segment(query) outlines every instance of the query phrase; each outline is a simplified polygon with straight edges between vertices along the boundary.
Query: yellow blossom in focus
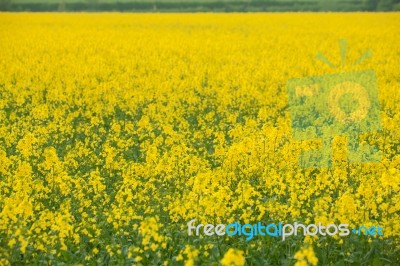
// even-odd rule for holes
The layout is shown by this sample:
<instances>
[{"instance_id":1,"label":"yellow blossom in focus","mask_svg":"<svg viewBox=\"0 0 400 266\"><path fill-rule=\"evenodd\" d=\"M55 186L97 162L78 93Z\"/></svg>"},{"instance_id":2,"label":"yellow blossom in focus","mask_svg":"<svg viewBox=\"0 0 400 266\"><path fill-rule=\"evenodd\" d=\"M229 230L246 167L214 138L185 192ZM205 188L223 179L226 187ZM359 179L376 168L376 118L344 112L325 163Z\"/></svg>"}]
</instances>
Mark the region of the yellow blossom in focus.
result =
<instances>
[{"instance_id":1,"label":"yellow blossom in focus","mask_svg":"<svg viewBox=\"0 0 400 266\"><path fill-rule=\"evenodd\" d=\"M221 264L224 266L241 266L245 264L245 260L244 253L243 251L230 248L224 255L221 261Z\"/></svg>"}]
</instances>

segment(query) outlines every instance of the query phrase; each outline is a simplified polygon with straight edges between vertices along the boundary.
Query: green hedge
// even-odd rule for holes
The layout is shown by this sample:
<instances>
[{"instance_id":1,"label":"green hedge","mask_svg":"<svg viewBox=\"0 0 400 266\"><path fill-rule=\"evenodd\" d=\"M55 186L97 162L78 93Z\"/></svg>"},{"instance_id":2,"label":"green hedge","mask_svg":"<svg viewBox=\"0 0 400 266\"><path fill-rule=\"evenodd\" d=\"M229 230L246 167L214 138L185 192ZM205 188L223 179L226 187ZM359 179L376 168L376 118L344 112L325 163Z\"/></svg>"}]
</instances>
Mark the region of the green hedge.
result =
<instances>
[{"instance_id":1,"label":"green hedge","mask_svg":"<svg viewBox=\"0 0 400 266\"><path fill-rule=\"evenodd\" d=\"M227 1L203 2L199 1L191 2L183 0L179 1L154 1L144 0L137 2L101 2L94 0L86 0L74 2L58 1L51 2L48 0L36 0L39 2L26 2L22 1L16 2L12 0L0 0L0 11L101 11L140 12L209 12L241 12L268 11L272 12L279 11L388 11L399 10L400 4L400 0L352 0L344 1L340 0L334 1L313 0L297 1L268 0L248 1Z\"/></svg>"}]
</instances>

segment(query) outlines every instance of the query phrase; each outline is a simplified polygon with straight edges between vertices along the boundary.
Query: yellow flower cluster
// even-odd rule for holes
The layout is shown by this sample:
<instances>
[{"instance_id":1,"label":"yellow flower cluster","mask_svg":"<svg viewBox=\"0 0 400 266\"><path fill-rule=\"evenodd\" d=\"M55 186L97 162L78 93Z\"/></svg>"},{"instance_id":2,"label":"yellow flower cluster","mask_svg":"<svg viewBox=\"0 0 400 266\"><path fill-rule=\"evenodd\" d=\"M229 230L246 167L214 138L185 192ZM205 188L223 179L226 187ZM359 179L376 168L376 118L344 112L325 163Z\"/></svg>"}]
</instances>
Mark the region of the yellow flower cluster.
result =
<instances>
[{"instance_id":1,"label":"yellow flower cluster","mask_svg":"<svg viewBox=\"0 0 400 266\"><path fill-rule=\"evenodd\" d=\"M300 249L295 255L294 257L297 261L295 265L296 266L305 266L309 265L316 266L318 263L318 259L315 254L313 249L312 246L308 246L310 247Z\"/></svg>"},{"instance_id":2,"label":"yellow flower cluster","mask_svg":"<svg viewBox=\"0 0 400 266\"><path fill-rule=\"evenodd\" d=\"M331 256L323 259L327 264L343 260L368 265L375 261L399 265L400 205L400 103L399 93L400 15L391 13L378 14L59 14L1 13L0 21L0 265L45 264L175 265L180 263L205 265L288 264L293 262L292 246L298 251L305 243L315 246L295 254L299 263L316 264L329 248ZM346 158L346 136L334 138L332 168L300 168L298 160L302 151L320 147L321 140L297 141L293 139L285 85L288 79L323 75L354 70L375 69L378 83L382 131L360 135L360 142L378 146L382 155L379 163L347 163ZM384 236L312 237L294 236L283 242L278 238L257 236L245 243L242 237L188 236L186 224L193 219L198 223L265 222L348 223L350 227L379 225L384 231ZM320 50L336 65L340 65L338 38L346 38L350 44L344 69L332 69L313 59ZM374 52L373 57L358 66L350 66L368 48ZM372 246L376 256L365 256Z\"/></svg>"},{"instance_id":3,"label":"yellow flower cluster","mask_svg":"<svg viewBox=\"0 0 400 266\"><path fill-rule=\"evenodd\" d=\"M244 252L242 251L231 248L225 253L225 254L222 260L221 259L221 264L224 266L242 266L246 263L245 262Z\"/></svg>"}]
</instances>

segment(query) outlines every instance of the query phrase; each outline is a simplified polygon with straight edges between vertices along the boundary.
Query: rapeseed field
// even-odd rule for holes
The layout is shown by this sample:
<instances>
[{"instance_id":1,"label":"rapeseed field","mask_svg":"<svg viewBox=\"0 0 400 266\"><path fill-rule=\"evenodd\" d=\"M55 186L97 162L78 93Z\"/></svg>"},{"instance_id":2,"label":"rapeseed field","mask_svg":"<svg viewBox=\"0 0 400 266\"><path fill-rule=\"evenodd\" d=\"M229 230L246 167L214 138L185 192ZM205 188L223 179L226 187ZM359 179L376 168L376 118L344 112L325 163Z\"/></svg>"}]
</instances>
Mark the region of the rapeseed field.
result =
<instances>
[{"instance_id":1,"label":"rapeseed field","mask_svg":"<svg viewBox=\"0 0 400 266\"><path fill-rule=\"evenodd\" d=\"M350 13L198 14L36 13L0 13L0 265L313 265L400 265L400 15L395 13ZM375 70L379 95L381 130L361 135L360 142L376 145L382 154L378 162L351 163L346 160L346 136L336 136L333 141L332 166L327 168L301 167L298 162L302 150L318 145L318 140L295 140L293 135L286 84L290 79L364 70ZM279 237L257 236L248 241L243 237L188 235L188 222L195 219L197 224L226 224L238 221L244 224L263 222L346 224L351 228L361 226L381 226L384 235L313 236L293 235L283 241ZM347 39L346 62L341 66L339 39ZM367 50L373 51L371 56L358 65L352 64ZM322 53L336 68L315 59L318 52Z\"/></svg>"}]
</instances>

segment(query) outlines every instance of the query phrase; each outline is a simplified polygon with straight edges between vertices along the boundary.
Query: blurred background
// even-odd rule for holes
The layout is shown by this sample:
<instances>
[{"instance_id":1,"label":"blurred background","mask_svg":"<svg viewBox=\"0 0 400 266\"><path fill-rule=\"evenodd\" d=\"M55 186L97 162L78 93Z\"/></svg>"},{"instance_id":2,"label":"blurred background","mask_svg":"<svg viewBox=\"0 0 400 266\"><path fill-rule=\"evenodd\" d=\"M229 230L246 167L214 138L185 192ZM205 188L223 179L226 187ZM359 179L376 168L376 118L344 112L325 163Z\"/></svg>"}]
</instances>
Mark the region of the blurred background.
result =
<instances>
[{"instance_id":1,"label":"blurred background","mask_svg":"<svg viewBox=\"0 0 400 266\"><path fill-rule=\"evenodd\" d=\"M63 12L86 11L108 11L131 12L278 12L293 11L297 12L306 11L400 11L400 0L0 0L0 11L59 11Z\"/></svg>"}]
</instances>

